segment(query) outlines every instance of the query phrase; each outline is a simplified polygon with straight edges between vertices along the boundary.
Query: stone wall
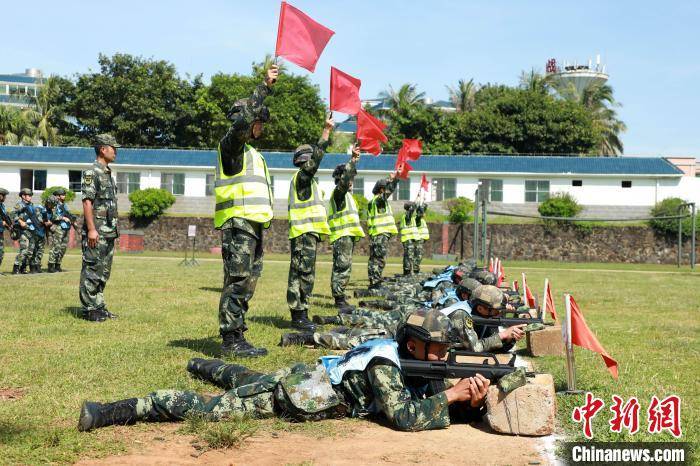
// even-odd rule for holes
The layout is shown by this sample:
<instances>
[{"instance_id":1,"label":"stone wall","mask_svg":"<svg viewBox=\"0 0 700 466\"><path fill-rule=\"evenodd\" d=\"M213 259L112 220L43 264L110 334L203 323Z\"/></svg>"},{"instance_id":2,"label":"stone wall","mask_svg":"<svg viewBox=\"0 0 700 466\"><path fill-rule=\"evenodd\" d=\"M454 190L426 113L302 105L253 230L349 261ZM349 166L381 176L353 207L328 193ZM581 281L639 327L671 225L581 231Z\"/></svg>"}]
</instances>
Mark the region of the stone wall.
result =
<instances>
[{"instance_id":1,"label":"stone wall","mask_svg":"<svg viewBox=\"0 0 700 466\"><path fill-rule=\"evenodd\" d=\"M656 235L650 228L638 226L620 227L594 227L587 232L573 228L550 231L538 224L518 225L489 225L489 247L492 255L511 260L545 260L585 262L675 263L677 251L676 240ZM144 246L146 250L182 251L186 245L188 225L197 225L197 250L208 251L211 247L220 247L220 233L213 228L213 219L204 217L162 217L146 225L136 223L126 218L120 218L120 230L145 230ZM287 220L273 220L271 227L265 232L265 252L289 253L288 226ZM429 224L430 240L426 242L424 250L425 257L443 253L443 237L446 241L445 248L452 241L457 229L455 225ZM466 258L472 255L472 225L465 225L463 246ZM390 255L399 257L402 253L402 247L397 238L390 242ZM368 255L369 240L364 238L356 245L356 254ZM12 255L9 234L5 233L6 254ZM688 264L689 244L688 240L684 244L684 263ZM330 245L325 241L320 248L321 253L331 253ZM451 252L459 253L459 239ZM700 257L700 243L695 256Z\"/></svg>"}]
</instances>

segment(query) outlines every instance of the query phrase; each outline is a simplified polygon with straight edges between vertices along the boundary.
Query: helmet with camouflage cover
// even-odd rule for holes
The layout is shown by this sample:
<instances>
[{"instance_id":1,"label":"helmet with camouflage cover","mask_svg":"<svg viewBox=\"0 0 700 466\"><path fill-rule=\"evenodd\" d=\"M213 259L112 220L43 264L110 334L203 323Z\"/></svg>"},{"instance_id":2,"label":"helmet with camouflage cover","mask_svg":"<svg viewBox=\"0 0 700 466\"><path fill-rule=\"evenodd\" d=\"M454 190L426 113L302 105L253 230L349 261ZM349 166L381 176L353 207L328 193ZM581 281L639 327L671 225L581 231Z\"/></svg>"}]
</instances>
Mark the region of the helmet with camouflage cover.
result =
<instances>
[{"instance_id":1,"label":"helmet with camouflage cover","mask_svg":"<svg viewBox=\"0 0 700 466\"><path fill-rule=\"evenodd\" d=\"M422 309L409 314L405 320L398 327L396 333L396 340L399 344L399 348L403 349L409 338L414 338L426 343L426 350L429 343L450 344L449 336L451 332L451 323L449 318L436 309L426 310Z\"/></svg>"},{"instance_id":2,"label":"helmet with camouflage cover","mask_svg":"<svg viewBox=\"0 0 700 466\"><path fill-rule=\"evenodd\" d=\"M505 296L501 290L495 286L491 285L482 285L475 289L471 297L470 302L474 308L475 307L480 304L490 309L499 311L504 308L504 300Z\"/></svg>"},{"instance_id":3,"label":"helmet with camouflage cover","mask_svg":"<svg viewBox=\"0 0 700 466\"><path fill-rule=\"evenodd\" d=\"M24 195L33 196L33 192L31 188L24 188L20 190L19 195L20 197Z\"/></svg>"},{"instance_id":4,"label":"helmet with camouflage cover","mask_svg":"<svg viewBox=\"0 0 700 466\"><path fill-rule=\"evenodd\" d=\"M293 154L293 164L298 167L309 161L313 152L313 147L308 144L299 145L295 150Z\"/></svg>"},{"instance_id":5,"label":"helmet with camouflage cover","mask_svg":"<svg viewBox=\"0 0 700 466\"><path fill-rule=\"evenodd\" d=\"M453 271L451 277L452 282L456 285L458 285L464 278L468 276L469 272L469 271L465 266L461 265L458 265Z\"/></svg>"},{"instance_id":6,"label":"helmet with camouflage cover","mask_svg":"<svg viewBox=\"0 0 700 466\"><path fill-rule=\"evenodd\" d=\"M0 195L4 195L5 196L9 194L9 191L5 189L0 187Z\"/></svg>"},{"instance_id":7,"label":"helmet with camouflage cover","mask_svg":"<svg viewBox=\"0 0 700 466\"><path fill-rule=\"evenodd\" d=\"M475 279L484 285L494 285L498 282L495 274L486 270L479 270L469 274L470 277Z\"/></svg>"},{"instance_id":8,"label":"helmet with camouflage cover","mask_svg":"<svg viewBox=\"0 0 700 466\"><path fill-rule=\"evenodd\" d=\"M385 179L379 179L375 184L372 190L372 195L376 195L380 193L380 189L384 189L388 186L388 181Z\"/></svg>"},{"instance_id":9,"label":"helmet with camouflage cover","mask_svg":"<svg viewBox=\"0 0 700 466\"><path fill-rule=\"evenodd\" d=\"M477 264L476 260L472 259L469 259L465 261L460 263L459 266L463 266L464 268L469 270L470 272L475 270L477 268Z\"/></svg>"},{"instance_id":10,"label":"helmet with camouflage cover","mask_svg":"<svg viewBox=\"0 0 700 466\"><path fill-rule=\"evenodd\" d=\"M47 209L51 210L52 209L57 205L58 201L57 197L55 195L51 195L46 198L44 205Z\"/></svg>"},{"instance_id":11,"label":"helmet with camouflage cover","mask_svg":"<svg viewBox=\"0 0 700 466\"><path fill-rule=\"evenodd\" d=\"M470 297L472 296L474 291L479 287L483 285L473 278L467 278L463 279L457 287L456 292L457 296L461 297L465 293Z\"/></svg>"},{"instance_id":12,"label":"helmet with camouflage cover","mask_svg":"<svg viewBox=\"0 0 700 466\"><path fill-rule=\"evenodd\" d=\"M253 106L250 98L246 98L244 99L240 99L234 102L234 103L226 115L229 120L231 120L239 113L252 110L253 121L259 121L265 123L270 120L270 116L269 107L262 105L256 108Z\"/></svg>"},{"instance_id":13,"label":"helmet with camouflage cover","mask_svg":"<svg viewBox=\"0 0 700 466\"><path fill-rule=\"evenodd\" d=\"M54 189L52 193L53 195L57 196L61 195L65 195L67 194L65 189L61 187L57 187L59 188Z\"/></svg>"}]
</instances>

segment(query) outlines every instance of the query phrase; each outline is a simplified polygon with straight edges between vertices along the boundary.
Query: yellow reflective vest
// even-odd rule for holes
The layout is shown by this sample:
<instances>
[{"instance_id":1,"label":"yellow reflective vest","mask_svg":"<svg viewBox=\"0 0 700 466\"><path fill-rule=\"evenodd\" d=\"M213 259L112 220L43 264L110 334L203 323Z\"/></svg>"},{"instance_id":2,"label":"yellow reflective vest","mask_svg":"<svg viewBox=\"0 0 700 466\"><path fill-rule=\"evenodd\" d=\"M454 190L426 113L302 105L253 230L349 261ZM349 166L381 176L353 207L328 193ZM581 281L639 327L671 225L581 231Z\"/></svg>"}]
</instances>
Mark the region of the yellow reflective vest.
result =
<instances>
[{"instance_id":1,"label":"yellow reflective vest","mask_svg":"<svg viewBox=\"0 0 700 466\"><path fill-rule=\"evenodd\" d=\"M386 211L383 213L378 212L376 201L377 201L380 195L376 195L368 204L368 225L369 235L373 237L382 234L396 235L398 232L395 222L390 204L388 200L386 202Z\"/></svg>"},{"instance_id":2,"label":"yellow reflective vest","mask_svg":"<svg viewBox=\"0 0 700 466\"><path fill-rule=\"evenodd\" d=\"M273 214L272 204L273 200L270 177L264 158L257 150L246 144L245 148L243 164L240 172L230 177L224 173L221 158L221 147L218 148L217 169L214 191L216 199L214 222L216 228L221 228L227 220L234 217L241 218L254 222L263 223L265 228L269 227Z\"/></svg>"},{"instance_id":3,"label":"yellow reflective vest","mask_svg":"<svg viewBox=\"0 0 700 466\"><path fill-rule=\"evenodd\" d=\"M312 179L311 186L311 195L308 200L302 201L298 199L296 187L297 171L291 180L288 200L289 224L289 238L291 239L299 236L305 233L316 233L322 235L330 235L330 230L327 218L326 208L318 187L316 181Z\"/></svg>"},{"instance_id":4,"label":"yellow reflective vest","mask_svg":"<svg viewBox=\"0 0 700 466\"><path fill-rule=\"evenodd\" d=\"M409 223L406 222L406 214L404 214L401 221L400 228L400 241L403 243L410 240L415 240L419 239L418 229L416 226L415 213L411 218Z\"/></svg>"},{"instance_id":5,"label":"yellow reflective vest","mask_svg":"<svg viewBox=\"0 0 700 466\"><path fill-rule=\"evenodd\" d=\"M429 231L425 218L421 218L421 222L419 226L417 228L418 238L416 239L423 240L428 240L429 238Z\"/></svg>"},{"instance_id":6,"label":"yellow reflective vest","mask_svg":"<svg viewBox=\"0 0 700 466\"><path fill-rule=\"evenodd\" d=\"M345 206L342 211L337 211L335 200L332 194L329 203L329 209L328 222L330 230L329 241L331 244L341 237L350 236L356 241L365 236L365 234L360 223L360 218L356 204L352 195L349 192L345 194Z\"/></svg>"}]
</instances>

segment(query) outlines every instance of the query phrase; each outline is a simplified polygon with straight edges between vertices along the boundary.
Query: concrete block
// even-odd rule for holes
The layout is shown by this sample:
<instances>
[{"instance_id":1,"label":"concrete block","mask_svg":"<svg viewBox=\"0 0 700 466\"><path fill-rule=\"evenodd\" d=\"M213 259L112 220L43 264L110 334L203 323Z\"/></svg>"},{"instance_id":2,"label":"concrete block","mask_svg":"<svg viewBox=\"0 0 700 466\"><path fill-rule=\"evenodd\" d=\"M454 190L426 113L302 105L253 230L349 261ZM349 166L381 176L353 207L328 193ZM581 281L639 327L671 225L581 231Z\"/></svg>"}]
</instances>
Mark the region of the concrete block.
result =
<instances>
[{"instance_id":1,"label":"concrete block","mask_svg":"<svg viewBox=\"0 0 700 466\"><path fill-rule=\"evenodd\" d=\"M542 330L527 332L526 336L527 348L529 354L533 356L555 355L559 355L563 356L565 354L564 347L562 340L561 325L557 325L555 326L548 326Z\"/></svg>"},{"instance_id":2,"label":"concrete block","mask_svg":"<svg viewBox=\"0 0 700 466\"><path fill-rule=\"evenodd\" d=\"M495 384L490 386L487 393L486 405L487 409L486 419L491 429L502 434L537 436L549 435L554 431L556 410L556 397L553 378L550 374L539 374L532 378L528 378L528 383L524 386L518 388L507 394L503 393Z\"/></svg>"}]
</instances>

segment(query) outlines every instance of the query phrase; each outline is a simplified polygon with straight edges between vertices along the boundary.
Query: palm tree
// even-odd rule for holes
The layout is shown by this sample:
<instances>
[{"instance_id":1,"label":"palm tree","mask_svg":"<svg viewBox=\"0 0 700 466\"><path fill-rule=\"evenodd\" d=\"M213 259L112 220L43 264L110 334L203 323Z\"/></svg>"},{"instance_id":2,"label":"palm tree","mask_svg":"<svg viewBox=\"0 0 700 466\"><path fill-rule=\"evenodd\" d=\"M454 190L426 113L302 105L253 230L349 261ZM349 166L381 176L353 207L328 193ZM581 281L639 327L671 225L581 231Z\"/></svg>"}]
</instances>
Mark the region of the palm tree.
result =
<instances>
[{"instance_id":1,"label":"palm tree","mask_svg":"<svg viewBox=\"0 0 700 466\"><path fill-rule=\"evenodd\" d=\"M592 84L584 89L580 97L580 101L589 111L593 117L594 125L598 127L603 137L599 149L600 155L607 156L616 156L622 154L624 149L623 143L619 135L627 129L624 122L617 117L616 107L621 107L620 103L616 102L613 95L613 88L607 84Z\"/></svg>"},{"instance_id":2,"label":"palm tree","mask_svg":"<svg viewBox=\"0 0 700 466\"><path fill-rule=\"evenodd\" d=\"M407 115L412 113L414 109L425 105L425 93L417 91L417 85L407 83L402 85L397 92L390 85L388 90L381 92L379 96L383 101L387 103L389 116L397 114Z\"/></svg>"},{"instance_id":3,"label":"palm tree","mask_svg":"<svg viewBox=\"0 0 700 466\"><path fill-rule=\"evenodd\" d=\"M475 84L473 78L467 81L460 79L456 87L447 86L450 100L458 112L467 112L473 110L475 106L475 95L479 88L479 86Z\"/></svg>"},{"instance_id":4,"label":"palm tree","mask_svg":"<svg viewBox=\"0 0 700 466\"><path fill-rule=\"evenodd\" d=\"M10 106L0 106L0 144L15 145L19 144L28 145L35 145L34 133L35 131L30 119L30 109L24 109L21 110Z\"/></svg>"},{"instance_id":5,"label":"palm tree","mask_svg":"<svg viewBox=\"0 0 700 466\"><path fill-rule=\"evenodd\" d=\"M522 71L520 77L520 88L540 93L547 93L550 88L550 80L533 68L528 72Z\"/></svg>"},{"instance_id":6,"label":"palm tree","mask_svg":"<svg viewBox=\"0 0 700 466\"><path fill-rule=\"evenodd\" d=\"M41 141L42 145L49 145L56 144L59 139L58 132L51 122L56 116L56 109L53 104L57 99L61 92L58 81L54 76L48 78L35 98L35 109L29 109L26 116L35 125L35 132L34 136L37 141Z\"/></svg>"}]
</instances>

